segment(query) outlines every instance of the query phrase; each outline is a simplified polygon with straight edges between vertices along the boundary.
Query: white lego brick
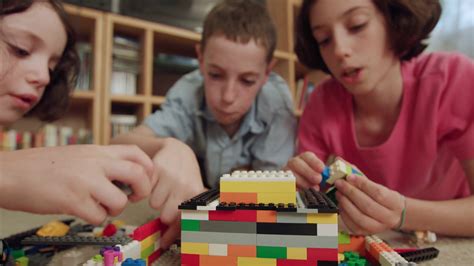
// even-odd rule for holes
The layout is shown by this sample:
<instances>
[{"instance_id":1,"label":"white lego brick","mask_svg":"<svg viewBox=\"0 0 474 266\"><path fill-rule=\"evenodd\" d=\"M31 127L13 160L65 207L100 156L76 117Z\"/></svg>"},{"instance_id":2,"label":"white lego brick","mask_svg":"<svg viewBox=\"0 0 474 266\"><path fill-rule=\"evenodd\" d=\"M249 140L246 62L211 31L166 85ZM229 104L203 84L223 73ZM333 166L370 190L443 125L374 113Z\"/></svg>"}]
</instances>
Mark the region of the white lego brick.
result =
<instances>
[{"instance_id":1,"label":"white lego brick","mask_svg":"<svg viewBox=\"0 0 474 266\"><path fill-rule=\"evenodd\" d=\"M226 244L211 244L210 242L209 247L209 255L214 256L227 256L228 245Z\"/></svg>"},{"instance_id":2,"label":"white lego brick","mask_svg":"<svg viewBox=\"0 0 474 266\"><path fill-rule=\"evenodd\" d=\"M320 236L338 236L338 224L317 224L317 235Z\"/></svg>"},{"instance_id":3,"label":"white lego brick","mask_svg":"<svg viewBox=\"0 0 474 266\"><path fill-rule=\"evenodd\" d=\"M181 219L194 220L203 220L208 221L209 219L209 215L208 211L189 210L182 210L181 213Z\"/></svg>"},{"instance_id":4,"label":"white lego brick","mask_svg":"<svg viewBox=\"0 0 474 266\"><path fill-rule=\"evenodd\" d=\"M141 249L140 242L136 240L133 240L133 241L124 246L120 246L120 249L123 254L124 261L126 258L139 259L141 258Z\"/></svg>"},{"instance_id":5,"label":"white lego brick","mask_svg":"<svg viewBox=\"0 0 474 266\"><path fill-rule=\"evenodd\" d=\"M210 210L215 211L217 206L219 205L219 200L217 199L215 200L207 205L208 206L197 206L197 210L200 211L207 211L205 210L209 211Z\"/></svg>"}]
</instances>

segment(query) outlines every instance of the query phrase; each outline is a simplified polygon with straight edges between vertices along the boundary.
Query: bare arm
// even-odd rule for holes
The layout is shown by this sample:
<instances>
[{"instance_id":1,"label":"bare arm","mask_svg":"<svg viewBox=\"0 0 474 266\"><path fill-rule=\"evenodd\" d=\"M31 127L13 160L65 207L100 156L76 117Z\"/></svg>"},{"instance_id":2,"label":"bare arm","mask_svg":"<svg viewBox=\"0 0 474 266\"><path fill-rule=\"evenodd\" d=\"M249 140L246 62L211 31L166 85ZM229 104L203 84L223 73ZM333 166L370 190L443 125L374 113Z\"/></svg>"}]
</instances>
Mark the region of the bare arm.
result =
<instances>
[{"instance_id":1,"label":"bare arm","mask_svg":"<svg viewBox=\"0 0 474 266\"><path fill-rule=\"evenodd\" d=\"M409 230L415 230L419 229L428 230L442 234L454 236L474 236L474 195L465 198L439 202L418 200L414 199L407 199L407 217L404 229ZM474 192L474 159L463 161L462 164L469 181L472 195Z\"/></svg>"},{"instance_id":2,"label":"bare arm","mask_svg":"<svg viewBox=\"0 0 474 266\"><path fill-rule=\"evenodd\" d=\"M110 142L110 144L132 144L136 145L141 149L149 156L152 158L163 146L166 139L161 137L156 136L152 130L148 127L144 125L141 125L136 128L128 133L122 134L114 138Z\"/></svg>"}]
</instances>

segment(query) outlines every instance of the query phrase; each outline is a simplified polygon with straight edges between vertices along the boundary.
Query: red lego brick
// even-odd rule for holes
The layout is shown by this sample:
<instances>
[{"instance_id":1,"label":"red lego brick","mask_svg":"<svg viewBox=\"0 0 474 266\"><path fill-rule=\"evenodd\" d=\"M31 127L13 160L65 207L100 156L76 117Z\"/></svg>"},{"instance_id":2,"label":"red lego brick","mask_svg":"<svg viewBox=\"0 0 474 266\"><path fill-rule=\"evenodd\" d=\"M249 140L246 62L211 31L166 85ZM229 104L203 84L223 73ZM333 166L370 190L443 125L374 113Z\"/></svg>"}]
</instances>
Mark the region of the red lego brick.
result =
<instances>
[{"instance_id":1,"label":"red lego brick","mask_svg":"<svg viewBox=\"0 0 474 266\"><path fill-rule=\"evenodd\" d=\"M235 211L209 211L209 220L212 221L236 221L238 217L236 216Z\"/></svg>"},{"instance_id":2,"label":"red lego brick","mask_svg":"<svg viewBox=\"0 0 474 266\"><path fill-rule=\"evenodd\" d=\"M308 248L307 251L307 258L308 260L327 261L337 261L338 259L338 249L336 248Z\"/></svg>"},{"instance_id":3,"label":"red lego brick","mask_svg":"<svg viewBox=\"0 0 474 266\"><path fill-rule=\"evenodd\" d=\"M313 266L315 265L315 261L305 260L299 260L281 259L277 259L277 266Z\"/></svg>"},{"instance_id":4,"label":"red lego brick","mask_svg":"<svg viewBox=\"0 0 474 266\"><path fill-rule=\"evenodd\" d=\"M148 261L147 265L151 265L159 258L161 254L161 250L159 249L157 250L156 250L148 257Z\"/></svg>"},{"instance_id":5,"label":"red lego brick","mask_svg":"<svg viewBox=\"0 0 474 266\"><path fill-rule=\"evenodd\" d=\"M257 222L257 210L236 210L235 213L236 218L237 216L237 220L235 221L248 222Z\"/></svg>"},{"instance_id":6,"label":"red lego brick","mask_svg":"<svg viewBox=\"0 0 474 266\"><path fill-rule=\"evenodd\" d=\"M136 240L141 241L147 237L155 233L156 232L160 231L161 225L160 219L158 218L156 219L151 221L135 229L133 233L133 239Z\"/></svg>"},{"instance_id":7,"label":"red lego brick","mask_svg":"<svg viewBox=\"0 0 474 266\"><path fill-rule=\"evenodd\" d=\"M181 254L181 266L199 266L200 264L200 255L190 254Z\"/></svg>"}]
</instances>

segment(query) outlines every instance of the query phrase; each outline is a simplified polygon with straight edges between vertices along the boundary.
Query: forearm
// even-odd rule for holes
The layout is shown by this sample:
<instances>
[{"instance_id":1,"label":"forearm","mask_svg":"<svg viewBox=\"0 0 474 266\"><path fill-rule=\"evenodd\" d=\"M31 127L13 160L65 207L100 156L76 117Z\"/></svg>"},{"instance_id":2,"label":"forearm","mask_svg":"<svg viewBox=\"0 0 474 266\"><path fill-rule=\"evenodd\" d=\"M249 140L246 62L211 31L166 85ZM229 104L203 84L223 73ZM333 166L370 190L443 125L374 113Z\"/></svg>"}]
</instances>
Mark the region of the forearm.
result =
<instances>
[{"instance_id":1,"label":"forearm","mask_svg":"<svg viewBox=\"0 0 474 266\"><path fill-rule=\"evenodd\" d=\"M142 150L149 156L153 158L156 153L162 148L167 140L167 138L156 137L152 136L146 136L133 133L122 134L114 138L110 142L110 144L131 144L136 145Z\"/></svg>"},{"instance_id":2,"label":"forearm","mask_svg":"<svg viewBox=\"0 0 474 266\"><path fill-rule=\"evenodd\" d=\"M474 236L474 196L460 199L445 201L429 201L407 198L407 204L406 219L402 230L429 230L440 234L452 236Z\"/></svg>"}]
</instances>

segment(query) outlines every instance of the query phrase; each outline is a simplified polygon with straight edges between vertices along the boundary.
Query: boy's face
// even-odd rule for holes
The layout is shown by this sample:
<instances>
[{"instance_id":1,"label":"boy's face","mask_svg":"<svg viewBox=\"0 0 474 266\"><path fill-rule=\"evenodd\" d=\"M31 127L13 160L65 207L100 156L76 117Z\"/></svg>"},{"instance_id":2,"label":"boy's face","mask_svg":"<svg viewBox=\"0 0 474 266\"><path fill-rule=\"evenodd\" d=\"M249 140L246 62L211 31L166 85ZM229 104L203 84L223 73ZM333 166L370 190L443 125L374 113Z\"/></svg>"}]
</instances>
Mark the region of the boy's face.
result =
<instances>
[{"instance_id":1,"label":"boy's face","mask_svg":"<svg viewBox=\"0 0 474 266\"><path fill-rule=\"evenodd\" d=\"M258 92L267 80L270 69L269 65L266 60L266 49L252 40L245 44L232 41L221 35L217 35L208 39L204 51L197 47L197 51L200 64L200 69L204 78L205 96L206 102L208 107L219 124L225 129L231 128L238 129L241 121L252 105Z\"/></svg>"}]
</instances>

